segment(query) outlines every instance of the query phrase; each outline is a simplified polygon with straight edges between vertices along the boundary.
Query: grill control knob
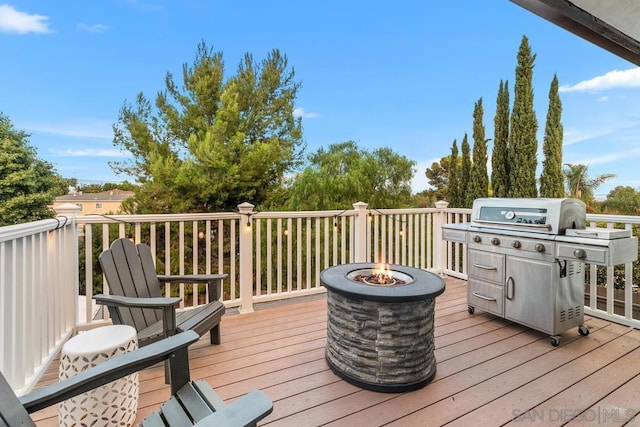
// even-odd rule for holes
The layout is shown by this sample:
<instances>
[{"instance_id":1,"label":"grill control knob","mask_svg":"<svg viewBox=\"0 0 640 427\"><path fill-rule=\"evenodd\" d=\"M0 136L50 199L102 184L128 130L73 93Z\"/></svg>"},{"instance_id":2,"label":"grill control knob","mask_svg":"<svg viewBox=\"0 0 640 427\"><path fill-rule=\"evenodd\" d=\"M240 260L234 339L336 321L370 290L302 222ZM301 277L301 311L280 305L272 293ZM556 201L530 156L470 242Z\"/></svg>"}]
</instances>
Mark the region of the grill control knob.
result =
<instances>
[{"instance_id":1,"label":"grill control knob","mask_svg":"<svg viewBox=\"0 0 640 427\"><path fill-rule=\"evenodd\" d=\"M521 242L517 240L514 240L511 244L512 247L516 249L522 248L521 247Z\"/></svg>"},{"instance_id":2,"label":"grill control knob","mask_svg":"<svg viewBox=\"0 0 640 427\"><path fill-rule=\"evenodd\" d=\"M481 238L479 235L475 235L474 237L473 235L473 241L476 243L480 243L482 239Z\"/></svg>"},{"instance_id":3,"label":"grill control knob","mask_svg":"<svg viewBox=\"0 0 640 427\"><path fill-rule=\"evenodd\" d=\"M574 249L573 255L578 259L582 260L586 258L587 256L587 254L585 250L583 249L576 249L575 251Z\"/></svg>"},{"instance_id":4,"label":"grill control knob","mask_svg":"<svg viewBox=\"0 0 640 427\"><path fill-rule=\"evenodd\" d=\"M500 245L500 240L497 238L495 237L491 239L491 243L494 245Z\"/></svg>"},{"instance_id":5,"label":"grill control knob","mask_svg":"<svg viewBox=\"0 0 640 427\"><path fill-rule=\"evenodd\" d=\"M534 247L535 251L541 253L545 252L545 246L543 244L539 243L536 243Z\"/></svg>"}]
</instances>

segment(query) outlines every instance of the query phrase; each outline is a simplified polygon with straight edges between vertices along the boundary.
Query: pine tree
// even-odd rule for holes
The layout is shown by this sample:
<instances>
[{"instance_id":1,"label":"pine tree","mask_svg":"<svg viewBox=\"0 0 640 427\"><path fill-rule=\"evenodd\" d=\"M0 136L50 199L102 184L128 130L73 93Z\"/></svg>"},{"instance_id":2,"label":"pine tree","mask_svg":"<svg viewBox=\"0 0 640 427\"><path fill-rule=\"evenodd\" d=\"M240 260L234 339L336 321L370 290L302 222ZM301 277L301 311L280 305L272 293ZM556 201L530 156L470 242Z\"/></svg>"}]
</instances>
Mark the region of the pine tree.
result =
<instances>
[{"instance_id":1,"label":"pine tree","mask_svg":"<svg viewBox=\"0 0 640 427\"><path fill-rule=\"evenodd\" d=\"M558 91L558 82L557 75L554 75L550 88L549 95L549 104L546 121L543 148L543 152L544 156L542 173L540 179L540 193L541 197L565 197L564 184L564 175L562 169L562 157L563 127L561 122L562 106Z\"/></svg>"},{"instance_id":2,"label":"pine tree","mask_svg":"<svg viewBox=\"0 0 640 427\"><path fill-rule=\"evenodd\" d=\"M459 188L460 184L458 164L459 160L457 142L457 140L454 140L451 149L450 163L449 172L448 195L449 207L460 207L461 203L460 198L460 193Z\"/></svg>"},{"instance_id":3,"label":"pine tree","mask_svg":"<svg viewBox=\"0 0 640 427\"><path fill-rule=\"evenodd\" d=\"M523 36L519 50L515 76L514 102L510 124L510 136L508 145L509 173L510 182L509 189L509 197L537 197L536 178L537 156L537 143L536 134L538 126L533 104L534 98L532 84L533 69L536 55L531 53L527 37Z\"/></svg>"},{"instance_id":4,"label":"pine tree","mask_svg":"<svg viewBox=\"0 0 640 427\"><path fill-rule=\"evenodd\" d=\"M473 149L473 162L470 187L470 196L472 200L479 198L488 196L488 190L487 151L487 140L485 137L485 128L483 122L484 110L483 112L482 97L475 103L473 115L473 138L474 142Z\"/></svg>"},{"instance_id":5,"label":"pine tree","mask_svg":"<svg viewBox=\"0 0 640 427\"><path fill-rule=\"evenodd\" d=\"M234 74L226 77L222 52L216 52L203 41L198 46L193 64L184 63L180 82L176 82L170 72L164 78L165 90L158 92L154 103L141 92L134 103L124 102L114 129L114 145L131 155L122 161L110 163L114 170L134 177L141 184L135 194L135 213L210 212L237 210L237 204L250 200L258 206L270 204L277 200L288 175L301 164L304 146L301 118L293 115L295 102L300 85L286 56L275 48L261 61L256 61L250 53L245 54Z\"/></svg>"},{"instance_id":6,"label":"pine tree","mask_svg":"<svg viewBox=\"0 0 640 427\"><path fill-rule=\"evenodd\" d=\"M509 127L509 100L508 81L504 83L501 79L496 104L496 113L494 119L494 142L492 154L492 168L491 181L494 197L507 197L509 193L509 174L508 151Z\"/></svg>"},{"instance_id":7,"label":"pine tree","mask_svg":"<svg viewBox=\"0 0 640 427\"><path fill-rule=\"evenodd\" d=\"M470 148L467 134L465 133L461 146L461 168L459 176L460 177L459 186L460 207L470 208L473 202L473 198L470 191L471 187L470 183L472 166Z\"/></svg>"}]
</instances>

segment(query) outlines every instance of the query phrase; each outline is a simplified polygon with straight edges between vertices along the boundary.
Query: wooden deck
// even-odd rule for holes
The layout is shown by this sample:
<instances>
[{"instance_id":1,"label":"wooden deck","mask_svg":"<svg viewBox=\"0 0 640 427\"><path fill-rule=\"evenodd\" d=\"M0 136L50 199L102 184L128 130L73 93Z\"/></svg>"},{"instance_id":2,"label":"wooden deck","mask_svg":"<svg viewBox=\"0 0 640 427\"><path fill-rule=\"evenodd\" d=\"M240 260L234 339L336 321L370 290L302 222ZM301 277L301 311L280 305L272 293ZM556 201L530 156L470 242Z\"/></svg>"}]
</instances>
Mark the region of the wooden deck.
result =
<instances>
[{"instance_id":1,"label":"wooden deck","mask_svg":"<svg viewBox=\"0 0 640 427\"><path fill-rule=\"evenodd\" d=\"M492 426L527 423L554 425L640 425L640 331L594 318L585 319L591 334L582 338L575 329L564 333L560 347L552 347L547 335L478 311L472 316L466 312L466 282L448 278L446 292L437 298L435 335L438 366L435 379L423 389L403 394L387 394L362 390L340 379L329 370L324 358L326 315L326 301L324 295L306 301L269 306L248 314L226 314L222 321L222 345L210 346L206 336L190 348L192 378L205 378L225 400L231 400L253 389L262 389L274 401L274 411L261 425L274 426L400 426L475 425ZM141 372L139 419L156 409L169 395L164 383L162 367L155 367ZM49 408L33 415L39 426L57 425L56 408ZM55 380L55 368L43 382Z\"/></svg>"}]
</instances>

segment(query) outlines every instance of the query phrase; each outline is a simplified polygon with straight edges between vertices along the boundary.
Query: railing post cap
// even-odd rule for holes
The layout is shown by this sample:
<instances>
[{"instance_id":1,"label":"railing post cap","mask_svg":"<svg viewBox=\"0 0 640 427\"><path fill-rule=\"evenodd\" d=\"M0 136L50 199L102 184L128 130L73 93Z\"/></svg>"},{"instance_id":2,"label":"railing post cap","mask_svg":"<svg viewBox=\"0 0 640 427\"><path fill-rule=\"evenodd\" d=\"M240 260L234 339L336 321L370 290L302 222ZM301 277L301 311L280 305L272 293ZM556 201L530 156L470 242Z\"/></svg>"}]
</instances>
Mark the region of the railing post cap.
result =
<instances>
[{"instance_id":1,"label":"railing post cap","mask_svg":"<svg viewBox=\"0 0 640 427\"><path fill-rule=\"evenodd\" d=\"M240 204L239 203L238 208L240 213L250 213L252 212L255 205L252 204L247 202L244 202Z\"/></svg>"},{"instance_id":2,"label":"railing post cap","mask_svg":"<svg viewBox=\"0 0 640 427\"><path fill-rule=\"evenodd\" d=\"M369 205L368 204L360 201L353 204L354 209L365 208Z\"/></svg>"},{"instance_id":3,"label":"railing post cap","mask_svg":"<svg viewBox=\"0 0 640 427\"><path fill-rule=\"evenodd\" d=\"M444 209L448 207L449 203L449 202L442 200L435 202L435 207L438 209Z\"/></svg>"},{"instance_id":4,"label":"railing post cap","mask_svg":"<svg viewBox=\"0 0 640 427\"><path fill-rule=\"evenodd\" d=\"M80 212L81 211L81 207L75 204L70 203L66 203L55 207L54 210L59 214L76 214Z\"/></svg>"}]
</instances>

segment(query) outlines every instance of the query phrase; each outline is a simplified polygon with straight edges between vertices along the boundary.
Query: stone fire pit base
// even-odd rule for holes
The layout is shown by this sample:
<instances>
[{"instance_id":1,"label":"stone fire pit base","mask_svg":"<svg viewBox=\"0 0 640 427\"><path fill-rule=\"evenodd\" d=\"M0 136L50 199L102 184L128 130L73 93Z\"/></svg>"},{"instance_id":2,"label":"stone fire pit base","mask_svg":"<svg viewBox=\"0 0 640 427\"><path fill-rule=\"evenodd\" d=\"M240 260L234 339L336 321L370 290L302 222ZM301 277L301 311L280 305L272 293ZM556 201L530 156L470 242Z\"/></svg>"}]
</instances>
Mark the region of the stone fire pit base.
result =
<instances>
[{"instance_id":1,"label":"stone fire pit base","mask_svg":"<svg viewBox=\"0 0 640 427\"><path fill-rule=\"evenodd\" d=\"M327 289L327 300L328 306L326 359L333 372L350 383L366 389L382 392L405 392L423 387L432 380L436 372L433 329L435 297L444 291L444 282L438 275L421 270L397 265L390 267L413 277L413 282L406 285L381 287L352 282L347 276L353 270L367 268L368 264L347 264L326 269L321 276L321 281ZM368 295L369 290L375 295Z\"/></svg>"}]
</instances>

